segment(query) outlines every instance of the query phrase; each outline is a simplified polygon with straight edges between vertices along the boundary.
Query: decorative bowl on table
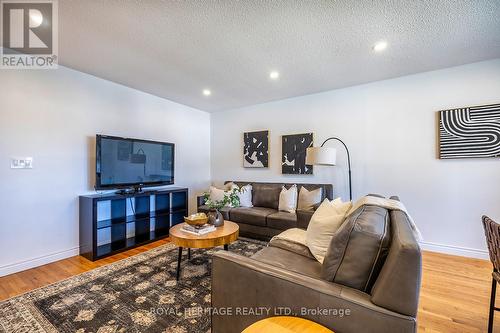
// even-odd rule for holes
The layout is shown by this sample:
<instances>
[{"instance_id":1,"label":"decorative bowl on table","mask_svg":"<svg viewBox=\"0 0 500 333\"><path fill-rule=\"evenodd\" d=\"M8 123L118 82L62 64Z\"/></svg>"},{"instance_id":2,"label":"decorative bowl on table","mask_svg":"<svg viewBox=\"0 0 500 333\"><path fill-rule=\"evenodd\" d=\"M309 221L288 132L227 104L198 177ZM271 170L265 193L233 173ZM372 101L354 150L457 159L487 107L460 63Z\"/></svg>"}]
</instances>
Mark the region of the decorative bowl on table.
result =
<instances>
[{"instance_id":1,"label":"decorative bowl on table","mask_svg":"<svg viewBox=\"0 0 500 333\"><path fill-rule=\"evenodd\" d=\"M193 214L187 217L184 217L184 221L189 225L194 226L200 226L205 225L208 221L209 218L208 217L205 213L195 213L197 214Z\"/></svg>"}]
</instances>

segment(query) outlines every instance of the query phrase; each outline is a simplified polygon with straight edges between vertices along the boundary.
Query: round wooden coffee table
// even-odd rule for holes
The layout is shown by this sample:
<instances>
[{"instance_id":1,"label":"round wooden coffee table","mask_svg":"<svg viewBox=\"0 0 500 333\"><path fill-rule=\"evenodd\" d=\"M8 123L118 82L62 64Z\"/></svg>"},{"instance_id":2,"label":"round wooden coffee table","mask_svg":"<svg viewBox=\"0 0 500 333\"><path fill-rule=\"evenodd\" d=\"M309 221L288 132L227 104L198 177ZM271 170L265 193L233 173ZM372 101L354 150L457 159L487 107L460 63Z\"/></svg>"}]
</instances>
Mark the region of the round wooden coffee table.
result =
<instances>
[{"instance_id":1,"label":"round wooden coffee table","mask_svg":"<svg viewBox=\"0 0 500 333\"><path fill-rule=\"evenodd\" d=\"M239 227L236 223L229 221L224 221L224 225L216 228L216 230L203 235L196 235L183 231L182 227L185 223L178 224L170 228L169 235L171 241L179 247L178 253L177 274L177 280L179 280L180 274L180 268L183 248L188 248L188 258L190 258L190 248L212 248L218 246L224 246L224 250L228 250L228 245L238 239L239 231Z\"/></svg>"},{"instance_id":2,"label":"round wooden coffee table","mask_svg":"<svg viewBox=\"0 0 500 333\"><path fill-rule=\"evenodd\" d=\"M301 332L314 333L335 333L321 325L306 319L292 316L278 316L276 317L269 317L254 323L241 332L244 333L297 333Z\"/></svg>"}]
</instances>

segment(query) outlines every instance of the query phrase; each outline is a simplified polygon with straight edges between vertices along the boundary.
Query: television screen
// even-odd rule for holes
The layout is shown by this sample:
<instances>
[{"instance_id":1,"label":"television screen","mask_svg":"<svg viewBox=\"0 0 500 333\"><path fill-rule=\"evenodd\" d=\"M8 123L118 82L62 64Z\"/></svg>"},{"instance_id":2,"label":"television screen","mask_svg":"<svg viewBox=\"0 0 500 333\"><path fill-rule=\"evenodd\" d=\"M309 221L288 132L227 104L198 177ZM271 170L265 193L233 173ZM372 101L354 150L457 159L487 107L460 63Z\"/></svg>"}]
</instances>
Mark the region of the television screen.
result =
<instances>
[{"instance_id":1,"label":"television screen","mask_svg":"<svg viewBox=\"0 0 500 333\"><path fill-rule=\"evenodd\" d=\"M174 183L174 144L143 140L96 135L96 189L136 187L167 185Z\"/></svg>"}]
</instances>

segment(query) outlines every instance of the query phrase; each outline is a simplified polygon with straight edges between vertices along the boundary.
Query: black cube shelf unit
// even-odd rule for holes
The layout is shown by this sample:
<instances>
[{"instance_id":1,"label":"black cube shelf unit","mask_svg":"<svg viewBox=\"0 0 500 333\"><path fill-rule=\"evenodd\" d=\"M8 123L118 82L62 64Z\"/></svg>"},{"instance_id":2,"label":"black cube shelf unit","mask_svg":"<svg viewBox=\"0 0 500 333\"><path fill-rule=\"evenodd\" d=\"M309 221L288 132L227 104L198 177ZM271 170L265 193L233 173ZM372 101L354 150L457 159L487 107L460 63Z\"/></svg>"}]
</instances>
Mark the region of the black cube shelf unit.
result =
<instances>
[{"instance_id":1,"label":"black cube shelf unit","mask_svg":"<svg viewBox=\"0 0 500 333\"><path fill-rule=\"evenodd\" d=\"M92 261L141 245L163 238L168 237L170 227L183 222L183 217L188 214L188 188L175 188L120 195L116 193L85 195L79 197L79 208L80 213L79 239L80 243L79 254Z\"/></svg>"}]
</instances>

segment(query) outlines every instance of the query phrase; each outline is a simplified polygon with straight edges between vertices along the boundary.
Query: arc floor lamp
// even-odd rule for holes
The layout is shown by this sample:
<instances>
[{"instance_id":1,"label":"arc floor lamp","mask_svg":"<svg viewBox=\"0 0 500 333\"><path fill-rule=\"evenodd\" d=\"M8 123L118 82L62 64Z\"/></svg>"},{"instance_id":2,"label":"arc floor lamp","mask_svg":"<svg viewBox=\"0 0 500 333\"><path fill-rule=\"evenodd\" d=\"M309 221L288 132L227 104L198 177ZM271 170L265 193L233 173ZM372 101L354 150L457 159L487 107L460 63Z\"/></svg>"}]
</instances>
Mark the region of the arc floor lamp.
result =
<instances>
[{"instance_id":1,"label":"arc floor lamp","mask_svg":"<svg viewBox=\"0 0 500 333\"><path fill-rule=\"evenodd\" d=\"M352 202L352 195L351 172L351 168L350 153L348 148L346 144L340 139L336 137L330 137L324 141L320 147L313 147L307 148L306 157L306 164L311 165L336 166L336 148L324 147L327 142L331 140L335 140L339 142L344 146L347 153L348 170L348 174L349 190L350 199Z\"/></svg>"}]
</instances>

